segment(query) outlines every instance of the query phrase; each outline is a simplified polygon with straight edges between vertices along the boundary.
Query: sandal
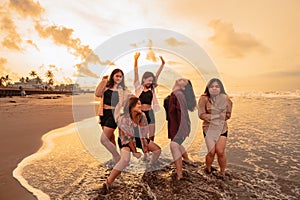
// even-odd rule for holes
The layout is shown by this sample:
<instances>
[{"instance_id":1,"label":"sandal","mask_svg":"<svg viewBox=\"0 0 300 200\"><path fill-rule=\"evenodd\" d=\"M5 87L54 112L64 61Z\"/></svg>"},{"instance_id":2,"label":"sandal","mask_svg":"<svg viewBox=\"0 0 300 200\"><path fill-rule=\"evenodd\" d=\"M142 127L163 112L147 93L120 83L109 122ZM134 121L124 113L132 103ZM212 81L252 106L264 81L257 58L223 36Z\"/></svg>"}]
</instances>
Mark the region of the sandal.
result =
<instances>
[{"instance_id":1,"label":"sandal","mask_svg":"<svg viewBox=\"0 0 300 200\"><path fill-rule=\"evenodd\" d=\"M103 195L105 195L109 193L109 187L107 183L108 182L103 183L102 188L101 187L99 193Z\"/></svg>"}]
</instances>

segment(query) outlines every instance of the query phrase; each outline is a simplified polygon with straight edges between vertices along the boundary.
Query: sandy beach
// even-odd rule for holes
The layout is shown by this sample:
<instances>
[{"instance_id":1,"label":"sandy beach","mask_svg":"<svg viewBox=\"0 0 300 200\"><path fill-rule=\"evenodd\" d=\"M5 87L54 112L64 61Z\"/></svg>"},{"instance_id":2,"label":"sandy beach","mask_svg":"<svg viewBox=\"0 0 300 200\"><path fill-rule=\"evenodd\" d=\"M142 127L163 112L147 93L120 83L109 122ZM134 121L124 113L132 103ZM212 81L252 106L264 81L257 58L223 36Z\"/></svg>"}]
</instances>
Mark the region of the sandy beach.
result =
<instances>
[{"instance_id":1,"label":"sandy beach","mask_svg":"<svg viewBox=\"0 0 300 200\"><path fill-rule=\"evenodd\" d=\"M101 194L101 187L111 170L110 157L99 142L99 128L93 107L97 105L92 94L66 96L62 95L55 99L43 99L45 96L29 96L25 98L16 97L10 98L0 98L1 119L1 138L0 199L37 199L28 191L32 191L40 199L179 199L251 199L275 199L282 200L299 199L299 153L298 148L299 134L290 134L298 132L299 108L300 98L296 97L260 97L246 96L233 98L235 105L235 113L230 121L230 133L227 146L228 164L225 177L220 177L217 173L210 175L203 172L204 167L202 149L203 138L201 128L197 129L198 120L197 113L191 113L191 119L195 119L192 134L189 138L191 146L187 150L194 163L190 164L184 164L184 172L185 180L178 182L174 181L175 169L170 155L166 131L165 116L161 113L157 114L157 127L162 126L156 136L156 141L163 149L159 166L154 169L143 160L133 159L131 163L115 182L107 195ZM265 120L282 110L285 101L289 101L289 106L284 117L275 117L273 121ZM249 107L256 107L260 105L260 116L255 112L249 112ZM289 125L289 130L282 127L282 122ZM18 176L12 175L18 165ZM213 165L218 168L216 161Z\"/></svg>"},{"instance_id":2,"label":"sandy beach","mask_svg":"<svg viewBox=\"0 0 300 200\"><path fill-rule=\"evenodd\" d=\"M42 143L41 140L42 135L54 129L65 126L73 122L72 107L72 96L58 95L51 95L56 99L46 99L45 96L39 95L34 95L23 98L19 97L5 98L0 98L0 104L1 118L0 125L1 129L0 134L0 144L1 148L0 155L1 158L0 163L0 177L1 181L0 186L0 199L21 199L26 200L37 199L25 189L20 184L12 175L12 171L16 168L17 164L24 158L34 153L40 148Z\"/></svg>"}]
</instances>

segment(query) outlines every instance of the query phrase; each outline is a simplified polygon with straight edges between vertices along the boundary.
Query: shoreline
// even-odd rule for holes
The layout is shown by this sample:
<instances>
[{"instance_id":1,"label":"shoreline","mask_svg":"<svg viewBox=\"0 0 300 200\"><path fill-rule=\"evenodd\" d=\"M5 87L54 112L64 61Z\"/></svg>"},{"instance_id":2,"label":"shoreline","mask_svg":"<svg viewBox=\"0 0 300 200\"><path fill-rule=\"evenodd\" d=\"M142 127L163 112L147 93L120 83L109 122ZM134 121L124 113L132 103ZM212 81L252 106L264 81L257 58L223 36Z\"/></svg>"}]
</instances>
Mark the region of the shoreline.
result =
<instances>
[{"instance_id":1,"label":"shoreline","mask_svg":"<svg viewBox=\"0 0 300 200\"><path fill-rule=\"evenodd\" d=\"M23 92L24 90L27 95L54 95L52 94L60 95L72 95L74 91L70 90L61 91L57 90L46 90L31 88L23 88ZM0 87L0 98L3 98L15 96L21 96L21 90L17 87Z\"/></svg>"},{"instance_id":2,"label":"shoreline","mask_svg":"<svg viewBox=\"0 0 300 200\"><path fill-rule=\"evenodd\" d=\"M61 95L60 98L54 99L39 99L40 95L31 95L24 98L18 96L10 98L0 98L1 121L0 142L1 149L0 153L1 159L0 163L1 167L1 171L0 172L1 176L0 199L14 199L31 200L36 198L19 183L13 176L13 171L24 158L38 151L42 144L42 136L52 130L66 126L74 122L72 111L72 96Z\"/></svg>"},{"instance_id":3,"label":"shoreline","mask_svg":"<svg viewBox=\"0 0 300 200\"><path fill-rule=\"evenodd\" d=\"M73 134L74 133L67 130L74 129L75 125L73 124L69 124L68 126L56 129L51 131L47 133L42 136L42 145L40 149L35 153L23 159L17 166L18 167L13 170L13 177L19 181L22 186L26 188L29 192L39 199L50 199L50 196L42 191L36 188L29 184L28 180L25 179L22 175L24 167L25 167L35 161L42 158L48 154L49 155L56 145L54 141L55 138L67 135Z\"/></svg>"}]
</instances>

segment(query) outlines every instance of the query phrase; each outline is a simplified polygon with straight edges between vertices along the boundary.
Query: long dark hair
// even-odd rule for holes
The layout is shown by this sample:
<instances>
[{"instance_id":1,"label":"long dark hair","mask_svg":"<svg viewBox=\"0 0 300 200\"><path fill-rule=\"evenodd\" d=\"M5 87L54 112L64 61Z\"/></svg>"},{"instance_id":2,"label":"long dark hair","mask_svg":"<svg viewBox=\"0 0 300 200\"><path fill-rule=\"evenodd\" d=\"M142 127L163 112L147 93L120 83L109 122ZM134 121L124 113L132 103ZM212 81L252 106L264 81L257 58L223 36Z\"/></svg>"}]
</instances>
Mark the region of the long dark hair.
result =
<instances>
[{"instance_id":1,"label":"long dark hair","mask_svg":"<svg viewBox=\"0 0 300 200\"><path fill-rule=\"evenodd\" d=\"M150 85L151 89L154 89L157 85L156 78L154 74L151 72L147 71L143 74L141 82L141 86L142 84L143 86L144 82L143 80L148 78L151 77L153 78L153 81L151 87Z\"/></svg>"},{"instance_id":2,"label":"long dark hair","mask_svg":"<svg viewBox=\"0 0 300 200\"><path fill-rule=\"evenodd\" d=\"M226 94L224 87L222 83L219 79L215 78L213 78L208 82L203 95L210 97L211 97L210 92L209 94L209 89L214 82L217 82L220 87L220 94Z\"/></svg>"},{"instance_id":3,"label":"long dark hair","mask_svg":"<svg viewBox=\"0 0 300 200\"><path fill-rule=\"evenodd\" d=\"M193 111L194 111L194 110L196 106L196 99L192 84L190 80L188 80L188 84L185 86L185 90L183 90L183 92L185 96L187 104L188 110Z\"/></svg>"},{"instance_id":4,"label":"long dark hair","mask_svg":"<svg viewBox=\"0 0 300 200\"><path fill-rule=\"evenodd\" d=\"M117 68L118 69L114 69L110 75L109 79L107 83L106 87L111 88L114 86L114 80L113 78L115 74L120 72L122 75L122 80L119 84L119 86L121 86L125 91L126 85L125 87L124 74L122 70Z\"/></svg>"},{"instance_id":5,"label":"long dark hair","mask_svg":"<svg viewBox=\"0 0 300 200\"><path fill-rule=\"evenodd\" d=\"M132 116L131 109L136 106L137 102L138 104L139 98L137 97L133 96L129 98L125 104L124 109L124 114L130 116L132 119Z\"/></svg>"}]
</instances>

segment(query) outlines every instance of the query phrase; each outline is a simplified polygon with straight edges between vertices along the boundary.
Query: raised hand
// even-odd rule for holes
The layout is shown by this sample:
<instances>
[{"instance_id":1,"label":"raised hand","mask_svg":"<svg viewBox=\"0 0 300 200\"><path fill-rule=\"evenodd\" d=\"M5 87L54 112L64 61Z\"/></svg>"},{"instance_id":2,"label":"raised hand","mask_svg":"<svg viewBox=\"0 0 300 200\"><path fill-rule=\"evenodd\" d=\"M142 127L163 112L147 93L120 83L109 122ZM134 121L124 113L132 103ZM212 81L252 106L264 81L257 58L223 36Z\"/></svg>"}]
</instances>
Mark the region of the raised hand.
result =
<instances>
[{"instance_id":1,"label":"raised hand","mask_svg":"<svg viewBox=\"0 0 300 200\"><path fill-rule=\"evenodd\" d=\"M108 79L108 75L106 75L102 77L102 80Z\"/></svg>"},{"instance_id":2,"label":"raised hand","mask_svg":"<svg viewBox=\"0 0 300 200\"><path fill-rule=\"evenodd\" d=\"M165 63L165 62L162 56L159 56L161 60L163 66Z\"/></svg>"},{"instance_id":3,"label":"raised hand","mask_svg":"<svg viewBox=\"0 0 300 200\"><path fill-rule=\"evenodd\" d=\"M138 60L139 56L140 56L140 52L136 52L134 56L134 59L137 60Z\"/></svg>"}]
</instances>

